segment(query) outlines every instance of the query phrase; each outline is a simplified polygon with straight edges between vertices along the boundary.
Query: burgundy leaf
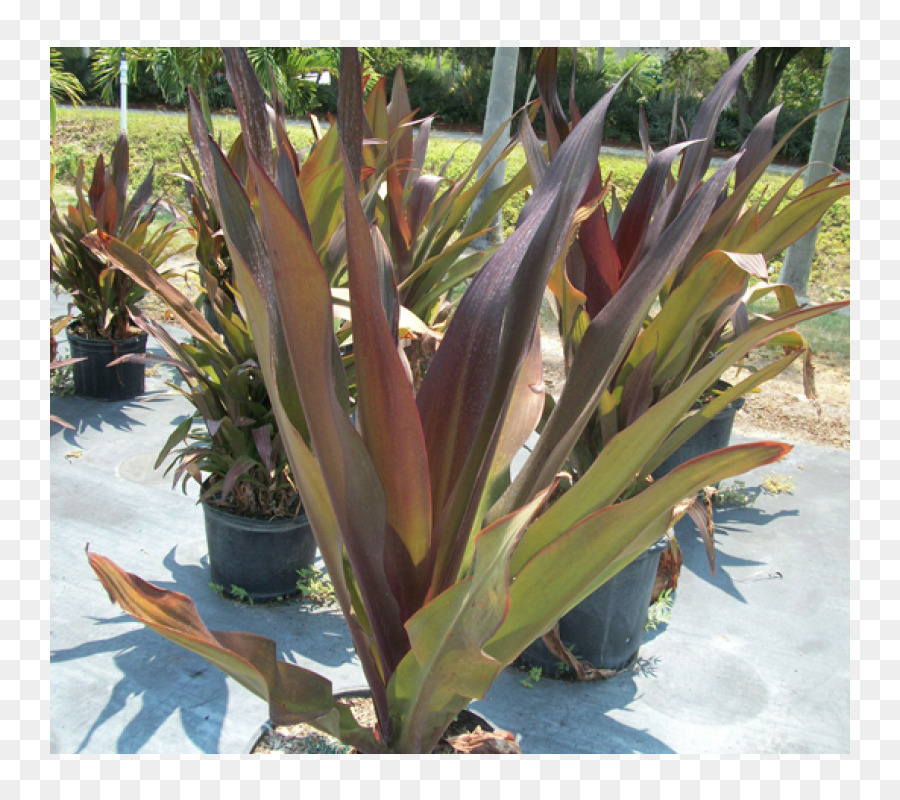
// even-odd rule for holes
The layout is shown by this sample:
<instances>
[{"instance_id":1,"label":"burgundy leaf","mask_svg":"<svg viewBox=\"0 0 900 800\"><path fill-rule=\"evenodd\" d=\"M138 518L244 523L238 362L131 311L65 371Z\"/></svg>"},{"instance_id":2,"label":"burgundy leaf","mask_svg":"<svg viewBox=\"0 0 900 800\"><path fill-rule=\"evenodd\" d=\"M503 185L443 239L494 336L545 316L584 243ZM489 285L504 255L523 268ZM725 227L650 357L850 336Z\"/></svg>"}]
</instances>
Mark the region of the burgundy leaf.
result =
<instances>
[{"instance_id":1,"label":"burgundy leaf","mask_svg":"<svg viewBox=\"0 0 900 800\"><path fill-rule=\"evenodd\" d=\"M362 96L362 75L358 52L355 47L342 47L340 55L340 75L338 97L338 127L340 139L350 164L353 184L359 187L362 162L362 143L364 136L364 118Z\"/></svg>"},{"instance_id":2,"label":"burgundy leaf","mask_svg":"<svg viewBox=\"0 0 900 800\"><path fill-rule=\"evenodd\" d=\"M436 570L436 585L453 579L455 536L473 524L489 465L515 376L531 340L546 281L566 242L571 224L597 162L603 120L615 86L585 117L582 123L570 134L523 210L523 222L483 267L463 297L419 392L418 402L427 444L440 566ZM446 436L447 429L455 431L455 437Z\"/></svg>"},{"instance_id":3,"label":"burgundy leaf","mask_svg":"<svg viewBox=\"0 0 900 800\"><path fill-rule=\"evenodd\" d=\"M274 169L268 119L263 92L249 59L242 48L224 47L223 52L226 68L226 76L234 98L244 137L244 144L260 162L267 176L274 177Z\"/></svg>"},{"instance_id":4,"label":"burgundy leaf","mask_svg":"<svg viewBox=\"0 0 900 800\"><path fill-rule=\"evenodd\" d=\"M274 472L275 464L272 455L272 426L268 424L253 429L251 434L258 453L267 471L271 474Z\"/></svg>"},{"instance_id":5,"label":"burgundy leaf","mask_svg":"<svg viewBox=\"0 0 900 800\"><path fill-rule=\"evenodd\" d=\"M392 590L400 606L401 617L404 622L420 607L430 586L431 564L431 496L428 478L428 460L412 387L402 363L380 301L382 290L376 264L376 254L368 224L356 193L345 191L345 204L349 287L354 336L354 352L359 400L357 413L363 437L384 490L386 502L385 565Z\"/></svg>"},{"instance_id":6,"label":"burgundy leaf","mask_svg":"<svg viewBox=\"0 0 900 800\"><path fill-rule=\"evenodd\" d=\"M567 137L569 133L569 125L557 93L557 68L558 48L550 47L543 47L539 56L536 71L536 81L544 113L549 147L550 160L554 159L561 144Z\"/></svg>"}]
</instances>

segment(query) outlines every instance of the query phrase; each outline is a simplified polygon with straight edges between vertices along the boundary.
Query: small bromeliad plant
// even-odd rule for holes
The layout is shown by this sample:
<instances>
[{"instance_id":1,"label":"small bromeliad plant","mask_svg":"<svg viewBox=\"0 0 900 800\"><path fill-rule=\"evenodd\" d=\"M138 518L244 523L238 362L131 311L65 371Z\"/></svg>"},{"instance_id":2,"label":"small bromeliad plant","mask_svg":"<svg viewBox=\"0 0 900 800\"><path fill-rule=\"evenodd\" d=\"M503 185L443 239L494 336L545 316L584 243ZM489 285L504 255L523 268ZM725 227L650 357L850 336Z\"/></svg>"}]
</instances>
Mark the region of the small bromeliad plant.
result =
<instances>
[{"instance_id":1,"label":"small bromeliad plant","mask_svg":"<svg viewBox=\"0 0 900 800\"><path fill-rule=\"evenodd\" d=\"M156 321L134 311L134 323L158 341L167 355L131 354L120 357L116 362L137 362L174 368L183 380L169 385L194 405L194 414L177 425L157 457L156 468L169 458L168 472L173 472L173 482L185 488L191 478L201 485L200 501L208 501L232 514L263 519L293 517L301 511L300 496L290 476L289 463L263 376L251 333L239 310L237 297L215 278L223 273L200 264L213 311L223 333L219 334L189 299L136 252L117 240L106 239L107 249L97 247L97 236L86 238L85 245L100 256L108 252L114 267L143 291L155 294L192 338L181 343ZM209 240L198 237L198 252Z\"/></svg>"},{"instance_id":2,"label":"small bromeliad plant","mask_svg":"<svg viewBox=\"0 0 900 800\"><path fill-rule=\"evenodd\" d=\"M595 317L586 336L603 336L610 344L589 385L575 363L570 380L581 380L581 402L573 426L511 495L509 463L538 423L544 403L537 320L542 296L597 162L608 93L565 140L521 214L517 229L476 275L460 302L418 394L414 391L385 310L383 265L359 196L362 171L361 77L355 50L342 51L339 122L344 146L343 197L358 406L352 422L341 399L344 376L334 332L331 286L303 219L301 194L273 152L263 96L243 51L226 49L227 72L243 128L250 176L242 182L210 136L200 137L200 162L222 221L267 388L298 487L369 687L377 717L375 728L360 727L346 703L334 697L330 681L307 669L277 660L275 642L257 635L208 631L187 596L159 590L93 552L87 557L113 601L150 628L207 658L267 702L273 724L308 723L365 753L430 753L457 714L473 699L483 697L502 669L555 621L659 538L670 525L681 501L712 481L733 476L781 458L790 446L766 441L732 447L689 462L630 498L622 495L699 394L767 332L750 332L727 347L710 365L620 431L574 488L548 506L555 475L594 408L607 376L623 356L652 299L695 241L713 210L730 168L696 192L611 305ZM101 234L91 244L114 255L116 244Z\"/></svg>"}]
</instances>

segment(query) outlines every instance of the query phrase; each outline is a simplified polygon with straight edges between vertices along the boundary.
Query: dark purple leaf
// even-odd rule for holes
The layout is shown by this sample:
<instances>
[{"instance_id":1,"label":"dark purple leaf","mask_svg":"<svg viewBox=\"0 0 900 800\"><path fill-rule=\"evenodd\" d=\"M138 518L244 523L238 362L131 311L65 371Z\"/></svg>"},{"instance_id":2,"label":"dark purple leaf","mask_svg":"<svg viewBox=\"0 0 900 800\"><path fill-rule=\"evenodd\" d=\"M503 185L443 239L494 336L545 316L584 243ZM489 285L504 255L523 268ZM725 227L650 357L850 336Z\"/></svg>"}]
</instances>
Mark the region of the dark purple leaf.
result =
<instances>
[{"instance_id":1,"label":"dark purple leaf","mask_svg":"<svg viewBox=\"0 0 900 800\"><path fill-rule=\"evenodd\" d=\"M242 48L224 47L223 52L226 68L226 76L234 98L244 137L244 144L259 160L267 176L274 177L274 168L268 118L263 91L247 55Z\"/></svg>"}]
</instances>

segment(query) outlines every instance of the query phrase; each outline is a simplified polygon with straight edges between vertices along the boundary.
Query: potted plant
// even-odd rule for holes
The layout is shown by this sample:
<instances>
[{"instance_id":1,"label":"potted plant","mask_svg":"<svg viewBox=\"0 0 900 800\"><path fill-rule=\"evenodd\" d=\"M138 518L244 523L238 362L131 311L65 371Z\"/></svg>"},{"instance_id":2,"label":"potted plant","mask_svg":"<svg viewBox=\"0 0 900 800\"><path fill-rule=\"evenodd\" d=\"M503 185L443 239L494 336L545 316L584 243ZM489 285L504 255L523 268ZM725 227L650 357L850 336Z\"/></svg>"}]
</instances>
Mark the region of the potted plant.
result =
<instances>
[{"instance_id":1,"label":"potted plant","mask_svg":"<svg viewBox=\"0 0 900 800\"><path fill-rule=\"evenodd\" d=\"M810 356L808 344L790 322L799 307L790 287L768 284L767 261L812 228L833 203L849 193L849 183L835 183L838 172L790 200L787 195L802 169L767 201L746 199L795 128L773 145L778 108L763 119L750 134L734 166L733 190L723 191L717 208L703 224L698 236L662 285L640 328L630 333L626 352L573 446L565 469L575 483L587 473L605 447L633 421L697 376L745 332L783 320L783 330L761 341L785 348L784 358L733 386L719 380L705 388L684 420L642 469L630 493L642 492L648 478L659 479L680 464L728 445L735 411L743 402L743 395L785 368L800 355ZM649 164L623 211L615 200L605 207L612 182L596 166L565 255L555 266L549 282L570 375L558 405L564 407L568 390L579 387L574 364L586 348L601 351L610 345L585 333L606 307L615 304L654 247L665 240L670 227L698 191L715 181L721 170L706 181L719 114L735 92L741 73L756 52L752 50L735 63L701 105L688 142L672 145L655 155L644 140ZM601 677L624 667L637 655L664 543L659 542L560 622L559 626L525 652L526 661L552 674L559 663L573 668L580 679ZM544 48L538 61L537 81L548 130L547 154L540 146L527 118L523 118L523 141L533 181L537 183L581 118L573 103L571 127L557 96L556 49ZM697 502L688 509L705 540L714 571L710 505ZM746 302L771 293L778 299L778 312L767 316L748 314ZM567 418L550 401L542 439L552 424ZM817 313L827 313L838 306L822 306ZM574 644L578 657L562 642ZM679 553L670 532L672 553ZM676 178L670 168L680 161Z\"/></svg>"},{"instance_id":2,"label":"potted plant","mask_svg":"<svg viewBox=\"0 0 900 800\"><path fill-rule=\"evenodd\" d=\"M518 144L514 138L478 175L504 125L483 145L471 163L455 181L444 176L449 160L437 175L424 169L433 117L417 119L409 101L403 70L398 66L388 102L385 77L376 80L365 101L363 123L366 134L362 150L360 188L366 213L378 230L377 250L381 255L383 281L395 284L399 308L387 308L393 325L399 325L403 348L413 376L414 386L418 388L458 298L454 290L478 272L492 250L469 252L468 248L490 228L493 219L509 198L526 188L529 176L525 167L487 197L475 216L468 213L491 174ZM307 216L311 240L330 279L340 314L347 305L347 260L345 227L339 216L340 209L322 204L320 198L331 197L342 179L341 153L337 127L332 127L316 144L300 174L301 193L311 201ZM349 335L350 325L348 319L337 337L341 343Z\"/></svg>"},{"instance_id":3,"label":"potted plant","mask_svg":"<svg viewBox=\"0 0 900 800\"><path fill-rule=\"evenodd\" d=\"M126 354L112 363L164 364L176 369L184 382L169 385L192 403L195 412L176 427L157 457L157 468L168 459L174 486L180 481L184 491L192 478L201 488L199 499L203 506L211 583L227 593L256 600L268 600L297 594L298 573L312 565L317 547L296 486L259 364L253 337L239 309L240 296L223 282L224 264L209 270L205 256L209 232L202 217L188 226L197 239L198 268L219 333L183 293L179 291L134 250L114 265L140 288L156 295L192 337L187 343L177 341L162 325L133 311L133 319L139 328L159 341L167 356ZM103 252L89 244L100 256Z\"/></svg>"},{"instance_id":4,"label":"potted plant","mask_svg":"<svg viewBox=\"0 0 900 800\"><path fill-rule=\"evenodd\" d=\"M170 248L177 231L173 223L154 226L159 200L151 202L153 168L128 200L129 152L127 138L123 132L117 139L108 167L101 154L96 161L87 195L84 190L85 165L80 161L75 180L75 202L62 213L51 198L51 279L63 290L70 294L77 314L67 330L71 357L84 359L73 367L76 394L110 400L126 400L144 392L144 365L129 363L107 368L121 354L146 352L147 334L133 325L130 314L145 293L143 289L84 245L83 237L95 230L122 240L157 268L178 251Z\"/></svg>"},{"instance_id":5,"label":"potted plant","mask_svg":"<svg viewBox=\"0 0 900 800\"><path fill-rule=\"evenodd\" d=\"M291 201L293 186L276 174L262 95L243 51L225 49L226 65L246 140L252 179L243 184L209 136L199 138L204 176L211 180L266 383L296 481L368 683L378 721L373 728L359 726L346 703L335 698L328 680L305 668L276 660L275 642L255 635L208 631L188 597L154 588L95 552L87 556L111 598L130 614L168 638L203 655L267 701L273 724L307 722L366 753L429 753L441 739L450 722L472 699L484 696L494 679L533 639L660 537L683 501L703 485L778 460L790 446L765 441L732 447L684 464L631 498L623 497L642 468L703 390L783 321L748 332L725 348L708 366L618 433L580 482L548 506L554 477L569 453L564 441L557 441L526 488L506 496L507 513L492 502L509 484L509 463L538 422L543 401L537 320L543 292L597 162L603 118L611 95L604 96L566 141L524 209L517 229L476 275L459 305L416 396L384 311L375 243L359 197L361 141L346 135L343 194L358 401L356 426L349 421L342 404L330 288L325 271ZM627 333L642 325L644 309L700 232L728 175L728 169L689 202L614 306L608 307L590 324ZM342 50L339 125L347 132L361 129L360 71L355 50ZM569 396L585 395L577 413L586 419L618 357L607 352L608 368L589 371L595 380ZM94 234L90 242L117 261L129 257L120 243ZM798 310L790 322L816 315L816 311ZM192 104L194 124L203 125Z\"/></svg>"}]
</instances>

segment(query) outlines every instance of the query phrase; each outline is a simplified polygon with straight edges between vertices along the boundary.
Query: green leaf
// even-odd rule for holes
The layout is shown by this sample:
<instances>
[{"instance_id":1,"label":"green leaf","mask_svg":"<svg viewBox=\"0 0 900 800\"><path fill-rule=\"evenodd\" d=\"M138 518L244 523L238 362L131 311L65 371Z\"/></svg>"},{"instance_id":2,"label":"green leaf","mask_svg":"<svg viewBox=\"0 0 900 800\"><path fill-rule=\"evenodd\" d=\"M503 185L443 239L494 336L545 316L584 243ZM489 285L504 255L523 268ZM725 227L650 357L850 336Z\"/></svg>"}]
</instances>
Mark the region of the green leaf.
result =
<instances>
[{"instance_id":1,"label":"green leaf","mask_svg":"<svg viewBox=\"0 0 900 800\"><path fill-rule=\"evenodd\" d=\"M619 571L660 537L670 525L673 506L710 483L737 475L780 459L792 448L788 445L770 442L761 442L732 447L699 457L677 468L636 497L601 509L554 538L524 562L515 553L511 576L509 613L499 631L485 646L485 652L504 664L511 661L536 638L544 633L562 616ZM520 547L525 545L540 519L522 537Z\"/></svg>"},{"instance_id":2,"label":"green leaf","mask_svg":"<svg viewBox=\"0 0 900 800\"><path fill-rule=\"evenodd\" d=\"M509 552L547 495L542 493L526 506L476 535L471 569L466 576L425 605L407 624L411 649L399 666L388 686L391 710L399 736L398 752L429 752L455 715L473 699L483 697L505 664L483 653L482 647L498 630L507 612L509 585Z\"/></svg>"}]
</instances>

